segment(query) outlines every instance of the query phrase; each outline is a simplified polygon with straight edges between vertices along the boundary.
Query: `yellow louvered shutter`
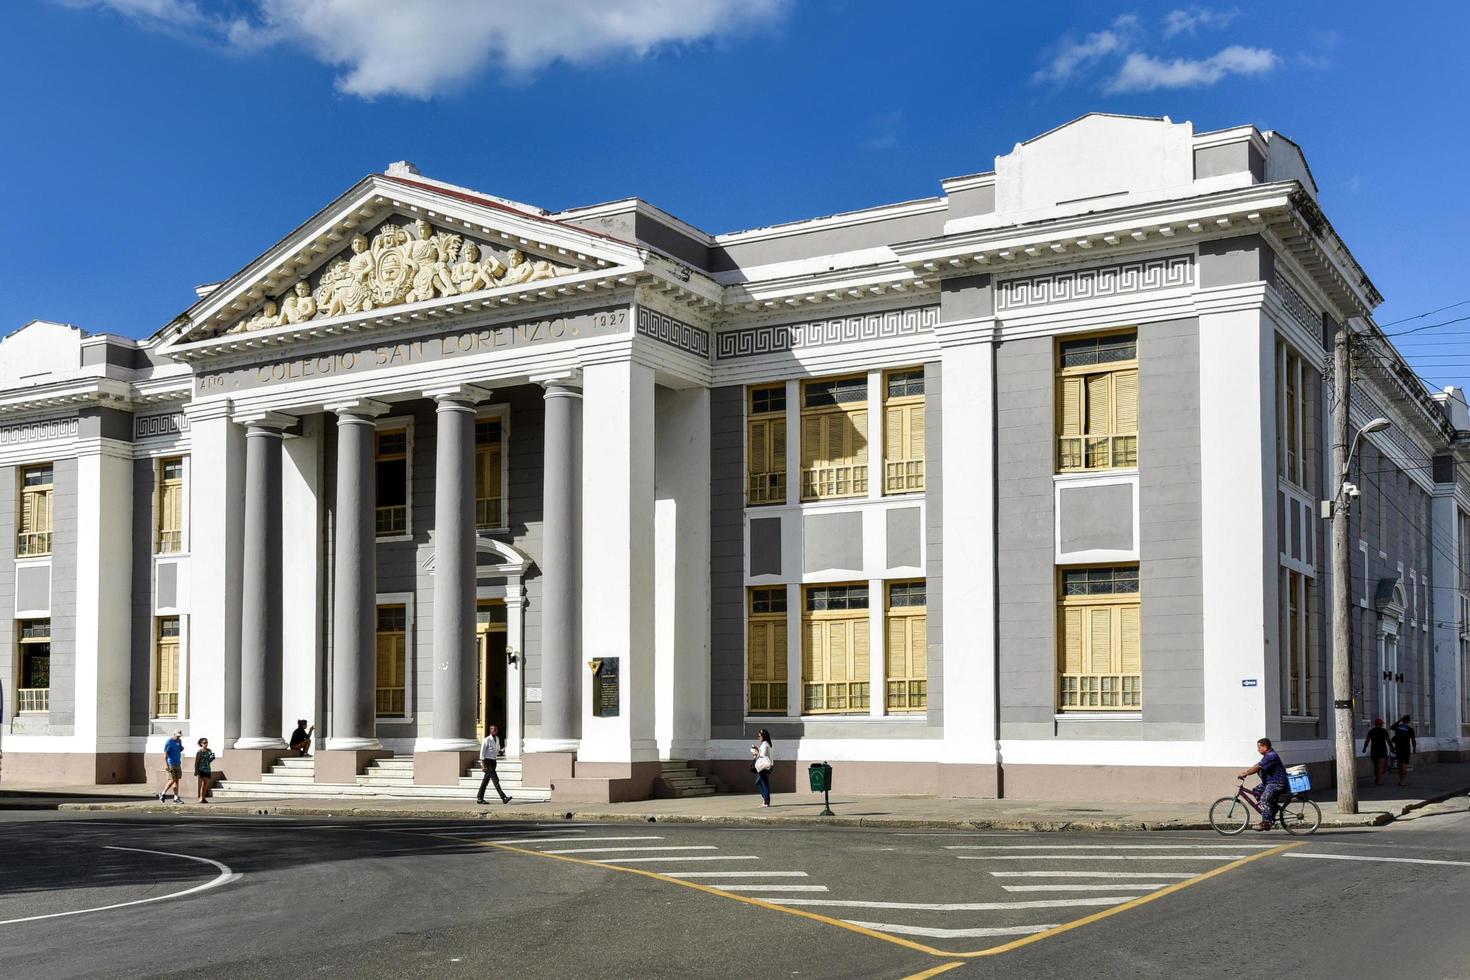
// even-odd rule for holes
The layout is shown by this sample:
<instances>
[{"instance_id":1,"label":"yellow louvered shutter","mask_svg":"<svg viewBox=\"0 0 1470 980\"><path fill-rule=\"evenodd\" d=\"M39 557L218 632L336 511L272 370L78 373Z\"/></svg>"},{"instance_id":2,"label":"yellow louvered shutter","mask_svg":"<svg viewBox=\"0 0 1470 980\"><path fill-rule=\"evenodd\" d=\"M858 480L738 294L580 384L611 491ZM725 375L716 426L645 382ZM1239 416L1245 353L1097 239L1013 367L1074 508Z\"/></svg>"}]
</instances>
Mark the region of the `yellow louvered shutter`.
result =
<instances>
[{"instance_id":1,"label":"yellow louvered shutter","mask_svg":"<svg viewBox=\"0 0 1470 980\"><path fill-rule=\"evenodd\" d=\"M786 681L788 676L787 661L788 629L783 616L781 621L770 624L769 631L769 653L771 664L770 675L772 680L782 682Z\"/></svg>"},{"instance_id":2,"label":"yellow louvered shutter","mask_svg":"<svg viewBox=\"0 0 1470 980\"><path fill-rule=\"evenodd\" d=\"M910 636L909 649L909 676L914 679L927 679L927 616L909 617L909 632Z\"/></svg>"},{"instance_id":3,"label":"yellow louvered shutter","mask_svg":"<svg viewBox=\"0 0 1470 980\"><path fill-rule=\"evenodd\" d=\"M848 413L849 422L848 426L849 434L849 441L847 457L853 464L863 464L867 462L868 456L868 422L866 410L859 410Z\"/></svg>"},{"instance_id":4,"label":"yellow louvered shutter","mask_svg":"<svg viewBox=\"0 0 1470 980\"><path fill-rule=\"evenodd\" d=\"M828 624L827 633L828 641L826 678L834 683L848 680L848 659L849 648L847 623L839 621Z\"/></svg>"},{"instance_id":5,"label":"yellow louvered shutter","mask_svg":"<svg viewBox=\"0 0 1470 980\"><path fill-rule=\"evenodd\" d=\"M1138 424L1138 399L1139 393L1138 380L1138 371L1123 371L1114 375L1115 425L1113 433L1132 434L1137 432Z\"/></svg>"},{"instance_id":6,"label":"yellow louvered shutter","mask_svg":"<svg viewBox=\"0 0 1470 980\"><path fill-rule=\"evenodd\" d=\"M906 407L901 406L890 406L885 409L885 447L884 452L885 460L890 461L900 460L907 457L904 444Z\"/></svg>"},{"instance_id":7,"label":"yellow louvered shutter","mask_svg":"<svg viewBox=\"0 0 1470 980\"><path fill-rule=\"evenodd\" d=\"M861 683L870 680L870 667L869 621L865 618L851 621L852 638L850 672L848 676L850 680Z\"/></svg>"},{"instance_id":8,"label":"yellow louvered shutter","mask_svg":"<svg viewBox=\"0 0 1470 980\"><path fill-rule=\"evenodd\" d=\"M824 661L824 624L820 622L806 623L803 632L803 655L802 666L804 682L815 683L825 680L825 672L822 668Z\"/></svg>"},{"instance_id":9,"label":"yellow louvered shutter","mask_svg":"<svg viewBox=\"0 0 1470 980\"><path fill-rule=\"evenodd\" d=\"M786 424L784 420L773 420L767 423L770 428L769 436L770 472L784 472L786 468Z\"/></svg>"},{"instance_id":10,"label":"yellow louvered shutter","mask_svg":"<svg viewBox=\"0 0 1470 980\"><path fill-rule=\"evenodd\" d=\"M812 467L824 458L824 450L823 439L825 426L824 421L824 416L820 415L803 416L802 423L801 450L803 467Z\"/></svg>"},{"instance_id":11,"label":"yellow louvered shutter","mask_svg":"<svg viewBox=\"0 0 1470 980\"><path fill-rule=\"evenodd\" d=\"M1140 606L1125 606L1120 609L1119 672L1125 674L1141 674L1141 643Z\"/></svg>"},{"instance_id":12,"label":"yellow louvered shutter","mask_svg":"<svg viewBox=\"0 0 1470 980\"><path fill-rule=\"evenodd\" d=\"M1060 418L1061 436L1077 436L1083 433L1083 378L1069 377L1061 380L1061 407Z\"/></svg>"},{"instance_id":13,"label":"yellow louvered shutter","mask_svg":"<svg viewBox=\"0 0 1470 980\"><path fill-rule=\"evenodd\" d=\"M912 405L906 408L908 441L907 456L911 459L923 460L925 453L925 405L921 403L916 405Z\"/></svg>"},{"instance_id":14,"label":"yellow louvered shutter","mask_svg":"<svg viewBox=\"0 0 1470 980\"><path fill-rule=\"evenodd\" d=\"M770 650L770 635L772 624L753 620L750 624L748 663L749 681L764 681L768 679L768 665Z\"/></svg>"},{"instance_id":15,"label":"yellow louvered shutter","mask_svg":"<svg viewBox=\"0 0 1470 980\"><path fill-rule=\"evenodd\" d=\"M1106 434L1110 432L1112 420L1111 379L1109 375L1093 375L1086 378L1086 430L1088 434Z\"/></svg>"},{"instance_id":16,"label":"yellow louvered shutter","mask_svg":"<svg viewBox=\"0 0 1470 980\"><path fill-rule=\"evenodd\" d=\"M769 421L752 421L749 425L749 451L748 472L753 475L767 472L767 462L770 449L769 444Z\"/></svg>"},{"instance_id":17,"label":"yellow louvered shutter","mask_svg":"<svg viewBox=\"0 0 1470 980\"><path fill-rule=\"evenodd\" d=\"M906 678L908 674L907 658L909 646L909 639L907 627L907 619L903 617L889 617L887 625L887 648L885 653L886 673L889 680Z\"/></svg>"},{"instance_id":18,"label":"yellow louvered shutter","mask_svg":"<svg viewBox=\"0 0 1470 980\"><path fill-rule=\"evenodd\" d=\"M1084 652L1084 632L1083 625L1084 611L1079 608L1066 608L1064 612L1063 669L1065 673L1076 674L1083 672Z\"/></svg>"},{"instance_id":19,"label":"yellow louvered shutter","mask_svg":"<svg viewBox=\"0 0 1470 980\"><path fill-rule=\"evenodd\" d=\"M1108 608L1089 610L1088 663L1089 672L1096 674L1112 673L1113 654L1112 647L1113 625L1113 610Z\"/></svg>"}]
</instances>

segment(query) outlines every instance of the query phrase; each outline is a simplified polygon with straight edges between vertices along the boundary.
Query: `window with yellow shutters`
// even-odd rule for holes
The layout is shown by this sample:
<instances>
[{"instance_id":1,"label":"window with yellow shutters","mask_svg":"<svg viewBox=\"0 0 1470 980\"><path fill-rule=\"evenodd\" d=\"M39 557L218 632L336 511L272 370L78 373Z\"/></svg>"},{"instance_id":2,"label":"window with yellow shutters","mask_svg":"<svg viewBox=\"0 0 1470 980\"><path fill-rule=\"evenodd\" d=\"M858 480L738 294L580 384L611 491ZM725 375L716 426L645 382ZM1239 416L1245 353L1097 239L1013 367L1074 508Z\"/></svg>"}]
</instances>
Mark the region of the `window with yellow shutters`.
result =
<instances>
[{"instance_id":1,"label":"window with yellow shutters","mask_svg":"<svg viewBox=\"0 0 1470 980\"><path fill-rule=\"evenodd\" d=\"M1058 469L1064 471L1137 467L1139 380L1136 332L1060 341L1057 386Z\"/></svg>"},{"instance_id":2,"label":"window with yellow shutters","mask_svg":"<svg viewBox=\"0 0 1470 980\"><path fill-rule=\"evenodd\" d=\"M406 607L401 604L377 606L376 655L376 712L379 717L404 717L406 713Z\"/></svg>"},{"instance_id":3,"label":"window with yellow shutters","mask_svg":"<svg viewBox=\"0 0 1470 980\"><path fill-rule=\"evenodd\" d=\"M1140 710L1142 693L1141 630L1138 566L1067 568L1060 573L1059 627L1059 709L1064 710Z\"/></svg>"},{"instance_id":4,"label":"window with yellow shutters","mask_svg":"<svg viewBox=\"0 0 1470 980\"><path fill-rule=\"evenodd\" d=\"M869 449L868 442L867 380L865 375L805 382L803 388L801 447L801 500L812 500L862 496L868 491L867 465Z\"/></svg>"},{"instance_id":5,"label":"window with yellow shutters","mask_svg":"<svg viewBox=\"0 0 1470 980\"><path fill-rule=\"evenodd\" d=\"M924 372L921 367L887 372L885 376L884 435L884 493L890 495L923 491L925 472L925 409Z\"/></svg>"},{"instance_id":6,"label":"window with yellow shutters","mask_svg":"<svg viewBox=\"0 0 1470 980\"><path fill-rule=\"evenodd\" d=\"M51 554L53 521L52 504L54 480L52 463L45 463L25 467L21 470L18 530L17 539L17 557L31 557Z\"/></svg>"},{"instance_id":7,"label":"window with yellow shutters","mask_svg":"<svg viewBox=\"0 0 1470 980\"><path fill-rule=\"evenodd\" d=\"M184 499L183 457L169 457L158 460L155 473L157 520L156 551L161 554L179 553L183 548Z\"/></svg>"},{"instance_id":8,"label":"window with yellow shutters","mask_svg":"<svg viewBox=\"0 0 1470 980\"><path fill-rule=\"evenodd\" d=\"M771 588L753 588L748 590L749 602L747 664L749 713L786 715L788 706L787 689L788 610L785 586Z\"/></svg>"},{"instance_id":9,"label":"window with yellow shutters","mask_svg":"<svg viewBox=\"0 0 1470 980\"><path fill-rule=\"evenodd\" d=\"M925 582L896 582L888 584L886 664L886 710L891 713L927 710L927 626Z\"/></svg>"},{"instance_id":10,"label":"window with yellow shutters","mask_svg":"<svg viewBox=\"0 0 1470 980\"><path fill-rule=\"evenodd\" d=\"M161 617L157 620L155 658L155 718L178 718L179 710L180 642L180 622L178 617Z\"/></svg>"},{"instance_id":11,"label":"window with yellow shutters","mask_svg":"<svg viewBox=\"0 0 1470 980\"><path fill-rule=\"evenodd\" d=\"M507 527L504 494L504 424L500 418L478 419L475 429L475 508L477 529L486 530Z\"/></svg>"},{"instance_id":12,"label":"window with yellow shutters","mask_svg":"<svg viewBox=\"0 0 1470 980\"><path fill-rule=\"evenodd\" d=\"M868 619L868 589L866 585L807 586L802 623L802 710L804 714L827 713L867 713L869 706L870 676L870 651Z\"/></svg>"},{"instance_id":13,"label":"window with yellow shutters","mask_svg":"<svg viewBox=\"0 0 1470 980\"><path fill-rule=\"evenodd\" d=\"M747 424L748 484L748 504L752 506L786 503L787 437L785 384L777 384L749 388Z\"/></svg>"}]
</instances>

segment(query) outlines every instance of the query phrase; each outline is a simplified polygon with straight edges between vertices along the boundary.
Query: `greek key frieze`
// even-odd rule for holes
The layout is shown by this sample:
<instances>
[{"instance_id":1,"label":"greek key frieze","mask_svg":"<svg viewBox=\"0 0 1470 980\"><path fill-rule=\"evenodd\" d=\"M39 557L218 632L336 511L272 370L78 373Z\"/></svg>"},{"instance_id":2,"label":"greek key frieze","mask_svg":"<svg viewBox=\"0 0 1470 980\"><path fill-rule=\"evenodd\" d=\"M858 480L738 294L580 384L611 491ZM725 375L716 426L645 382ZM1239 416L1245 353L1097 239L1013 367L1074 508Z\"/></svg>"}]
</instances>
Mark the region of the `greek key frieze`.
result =
<instances>
[{"instance_id":1,"label":"greek key frieze","mask_svg":"<svg viewBox=\"0 0 1470 980\"><path fill-rule=\"evenodd\" d=\"M997 310L1003 311L1050 304L1101 299L1193 285L1195 279L1193 255L1178 255L1117 264L1103 267L1036 275L1005 280L1000 283L997 296Z\"/></svg>"},{"instance_id":2,"label":"greek key frieze","mask_svg":"<svg viewBox=\"0 0 1470 980\"><path fill-rule=\"evenodd\" d=\"M1287 311L1302 327L1310 333L1315 334L1323 328L1321 318L1293 285L1278 273L1274 278L1273 286Z\"/></svg>"},{"instance_id":3,"label":"greek key frieze","mask_svg":"<svg viewBox=\"0 0 1470 980\"><path fill-rule=\"evenodd\" d=\"M189 431L189 420L183 412L159 415L134 417L134 440L157 436L176 435Z\"/></svg>"},{"instance_id":4,"label":"greek key frieze","mask_svg":"<svg viewBox=\"0 0 1470 980\"><path fill-rule=\"evenodd\" d=\"M74 418L48 420L0 427L0 446L23 444L60 439L75 438L78 434L78 420Z\"/></svg>"},{"instance_id":5,"label":"greek key frieze","mask_svg":"<svg viewBox=\"0 0 1470 980\"><path fill-rule=\"evenodd\" d=\"M897 338L931 331L938 322L939 309L936 305L776 325L766 325L724 331L716 335L716 358L723 360L854 342Z\"/></svg>"},{"instance_id":6,"label":"greek key frieze","mask_svg":"<svg viewBox=\"0 0 1470 980\"><path fill-rule=\"evenodd\" d=\"M711 345L709 332L645 307L639 307L637 313L637 332L705 361L709 361Z\"/></svg>"}]
</instances>

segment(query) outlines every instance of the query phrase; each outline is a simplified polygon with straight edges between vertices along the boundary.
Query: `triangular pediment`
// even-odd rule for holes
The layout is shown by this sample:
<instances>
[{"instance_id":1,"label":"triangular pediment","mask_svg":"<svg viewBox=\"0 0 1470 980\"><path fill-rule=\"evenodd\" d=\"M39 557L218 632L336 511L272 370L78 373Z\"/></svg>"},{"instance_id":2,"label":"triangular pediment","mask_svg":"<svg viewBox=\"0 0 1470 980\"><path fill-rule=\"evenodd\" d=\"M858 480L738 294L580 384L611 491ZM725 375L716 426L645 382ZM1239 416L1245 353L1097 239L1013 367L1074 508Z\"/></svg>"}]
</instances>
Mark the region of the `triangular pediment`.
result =
<instances>
[{"instance_id":1,"label":"triangular pediment","mask_svg":"<svg viewBox=\"0 0 1470 980\"><path fill-rule=\"evenodd\" d=\"M296 333L426 308L473 307L486 298L527 299L611 285L611 278L642 267L641 255L633 245L507 206L501 200L383 175L368 177L231 278L214 287L163 332L164 348L178 351L229 338L285 338Z\"/></svg>"}]
</instances>

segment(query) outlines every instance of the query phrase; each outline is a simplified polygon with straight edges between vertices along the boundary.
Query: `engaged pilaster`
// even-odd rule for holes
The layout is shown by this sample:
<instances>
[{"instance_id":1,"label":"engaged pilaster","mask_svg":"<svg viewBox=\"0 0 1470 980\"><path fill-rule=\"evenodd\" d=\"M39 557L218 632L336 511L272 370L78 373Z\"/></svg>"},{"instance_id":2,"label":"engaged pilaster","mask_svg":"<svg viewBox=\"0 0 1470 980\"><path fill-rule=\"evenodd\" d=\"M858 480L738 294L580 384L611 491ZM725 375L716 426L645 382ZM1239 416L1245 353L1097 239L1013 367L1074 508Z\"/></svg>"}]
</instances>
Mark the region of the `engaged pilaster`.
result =
<instances>
[{"instance_id":1,"label":"engaged pilaster","mask_svg":"<svg viewBox=\"0 0 1470 980\"><path fill-rule=\"evenodd\" d=\"M237 419L246 425L246 480L241 615L240 734L232 748L239 750L278 750L286 747L281 735L282 665L282 487L281 483L282 443L285 430L297 421L294 417L274 412L265 412Z\"/></svg>"}]
</instances>

